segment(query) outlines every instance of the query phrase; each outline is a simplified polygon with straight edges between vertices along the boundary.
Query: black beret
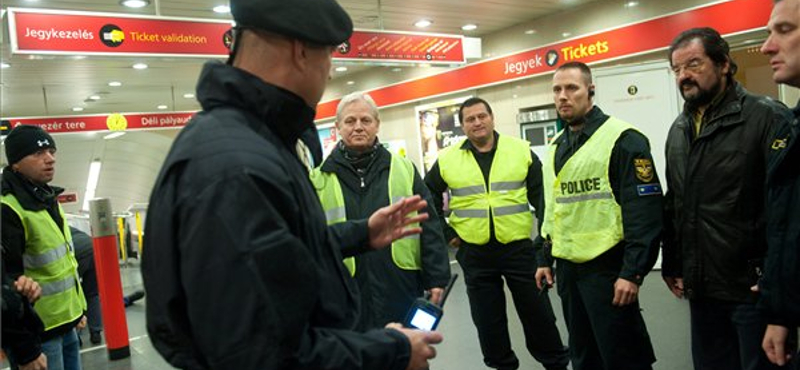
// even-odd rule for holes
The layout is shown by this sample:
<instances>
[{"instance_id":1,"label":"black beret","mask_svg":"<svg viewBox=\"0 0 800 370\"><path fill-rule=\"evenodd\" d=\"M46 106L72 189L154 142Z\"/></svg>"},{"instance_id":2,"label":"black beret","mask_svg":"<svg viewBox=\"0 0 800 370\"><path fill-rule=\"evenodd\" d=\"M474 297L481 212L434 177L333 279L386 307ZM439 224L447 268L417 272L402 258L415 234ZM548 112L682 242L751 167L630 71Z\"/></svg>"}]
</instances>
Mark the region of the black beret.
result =
<instances>
[{"instance_id":1,"label":"black beret","mask_svg":"<svg viewBox=\"0 0 800 370\"><path fill-rule=\"evenodd\" d=\"M230 0L231 12L237 27L260 29L320 45L336 46L349 39L352 34L353 26L351 18L336 0Z\"/></svg>"},{"instance_id":2,"label":"black beret","mask_svg":"<svg viewBox=\"0 0 800 370\"><path fill-rule=\"evenodd\" d=\"M12 130L7 136L5 140L5 148L6 154L9 164L16 163L25 157L42 149L49 148L56 148L55 142L51 136L39 126L31 125L19 125Z\"/></svg>"}]
</instances>

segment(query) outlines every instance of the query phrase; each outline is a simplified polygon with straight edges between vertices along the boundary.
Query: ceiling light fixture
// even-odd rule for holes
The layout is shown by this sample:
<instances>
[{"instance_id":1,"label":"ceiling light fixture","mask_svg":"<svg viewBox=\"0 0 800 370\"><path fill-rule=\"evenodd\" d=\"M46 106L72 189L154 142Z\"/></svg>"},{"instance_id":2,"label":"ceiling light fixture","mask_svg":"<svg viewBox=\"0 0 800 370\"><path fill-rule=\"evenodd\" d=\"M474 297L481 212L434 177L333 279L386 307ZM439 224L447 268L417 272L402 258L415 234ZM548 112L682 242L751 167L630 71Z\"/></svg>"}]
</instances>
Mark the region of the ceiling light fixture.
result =
<instances>
[{"instance_id":1,"label":"ceiling light fixture","mask_svg":"<svg viewBox=\"0 0 800 370\"><path fill-rule=\"evenodd\" d=\"M414 27L415 26L419 28L425 28L431 25L433 22L427 19L421 19L414 23Z\"/></svg>"},{"instance_id":2,"label":"ceiling light fixture","mask_svg":"<svg viewBox=\"0 0 800 370\"><path fill-rule=\"evenodd\" d=\"M639 2L637 1L629 1L625 3L625 7L628 8L630 8L635 7L639 5Z\"/></svg>"},{"instance_id":3,"label":"ceiling light fixture","mask_svg":"<svg viewBox=\"0 0 800 370\"><path fill-rule=\"evenodd\" d=\"M4 69L12 67L11 66L11 65L7 63L3 62L1 63L0 64L0 68Z\"/></svg>"},{"instance_id":4,"label":"ceiling light fixture","mask_svg":"<svg viewBox=\"0 0 800 370\"><path fill-rule=\"evenodd\" d=\"M191 93L185 93L187 94L183 94L183 97L187 99L191 99L195 97L195 95Z\"/></svg>"},{"instance_id":5,"label":"ceiling light fixture","mask_svg":"<svg viewBox=\"0 0 800 370\"><path fill-rule=\"evenodd\" d=\"M75 112L80 112L84 110L84 108L82 107L74 107L70 109Z\"/></svg>"},{"instance_id":6,"label":"ceiling light fixture","mask_svg":"<svg viewBox=\"0 0 800 370\"><path fill-rule=\"evenodd\" d=\"M157 109L161 110L165 110L169 107L166 105L159 105L158 104Z\"/></svg>"},{"instance_id":7,"label":"ceiling light fixture","mask_svg":"<svg viewBox=\"0 0 800 370\"><path fill-rule=\"evenodd\" d=\"M95 192L98 181L101 168L101 163L99 159L95 159L95 160L91 162L88 176L87 181L86 190L84 195L83 210L88 211L89 209L89 201L95 198Z\"/></svg>"},{"instance_id":8,"label":"ceiling light fixture","mask_svg":"<svg viewBox=\"0 0 800 370\"><path fill-rule=\"evenodd\" d=\"M132 68L139 70L143 70L148 68L149 66L145 63L136 63L132 65Z\"/></svg>"},{"instance_id":9,"label":"ceiling light fixture","mask_svg":"<svg viewBox=\"0 0 800 370\"><path fill-rule=\"evenodd\" d=\"M533 29L529 29L525 31L524 30L524 34L528 35L532 35L537 33L537 31Z\"/></svg>"},{"instance_id":10,"label":"ceiling light fixture","mask_svg":"<svg viewBox=\"0 0 800 370\"><path fill-rule=\"evenodd\" d=\"M104 136L103 138L107 140L112 139L125 135L125 132L123 131L117 131Z\"/></svg>"},{"instance_id":11,"label":"ceiling light fixture","mask_svg":"<svg viewBox=\"0 0 800 370\"><path fill-rule=\"evenodd\" d=\"M347 81L346 84L349 85L354 85L355 83L355 81L354 81L350 80L352 81Z\"/></svg>"},{"instance_id":12,"label":"ceiling light fixture","mask_svg":"<svg viewBox=\"0 0 800 370\"><path fill-rule=\"evenodd\" d=\"M475 24L466 24L460 28L463 30L466 31L471 31L476 29L479 27Z\"/></svg>"},{"instance_id":13,"label":"ceiling light fixture","mask_svg":"<svg viewBox=\"0 0 800 370\"><path fill-rule=\"evenodd\" d=\"M230 7L227 5L218 5L211 9L216 13L223 14L230 13Z\"/></svg>"},{"instance_id":14,"label":"ceiling light fixture","mask_svg":"<svg viewBox=\"0 0 800 370\"><path fill-rule=\"evenodd\" d=\"M100 100L102 98L98 95L92 95L87 98L94 101Z\"/></svg>"},{"instance_id":15,"label":"ceiling light fixture","mask_svg":"<svg viewBox=\"0 0 800 370\"><path fill-rule=\"evenodd\" d=\"M349 69L345 66L339 66L341 67L336 67L335 70L337 72L344 72L348 70Z\"/></svg>"},{"instance_id":16,"label":"ceiling light fixture","mask_svg":"<svg viewBox=\"0 0 800 370\"><path fill-rule=\"evenodd\" d=\"M108 81L108 86L113 87L118 87L122 86L122 83L118 81L110 81L109 83Z\"/></svg>"},{"instance_id":17,"label":"ceiling light fixture","mask_svg":"<svg viewBox=\"0 0 800 370\"><path fill-rule=\"evenodd\" d=\"M562 35L562 37L566 38L572 35L570 32L563 32Z\"/></svg>"},{"instance_id":18,"label":"ceiling light fixture","mask_svg":"<svg viewBox=\"0 0 800 370\"><path fill-rule=\"evenodd\" d=\"M124 0L119 3L122 5L131 8L141 8L146 6L150 4L148 0Z\"/></svg>"}]
</instances>

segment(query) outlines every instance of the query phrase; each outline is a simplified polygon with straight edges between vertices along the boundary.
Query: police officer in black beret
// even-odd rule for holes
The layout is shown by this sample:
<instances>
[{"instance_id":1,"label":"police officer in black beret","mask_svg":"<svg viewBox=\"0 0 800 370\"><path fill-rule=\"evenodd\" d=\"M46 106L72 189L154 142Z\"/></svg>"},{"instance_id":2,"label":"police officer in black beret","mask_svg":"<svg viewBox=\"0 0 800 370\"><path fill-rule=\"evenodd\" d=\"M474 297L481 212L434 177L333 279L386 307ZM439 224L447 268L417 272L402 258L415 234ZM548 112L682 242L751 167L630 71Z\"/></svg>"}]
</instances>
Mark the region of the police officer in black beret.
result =
<instances>
[{"instance_id":1,"label":"police officer in black beret","mask_svg":"<svg viewBox=\"0 0 800 370\"><path fill-rule=\"evenodd\" d=\"M142 270L147 296L147 329L156 349L174 366L189 369L423 369L436 354L432 344L442 341L440 333L409 330L392 323L388 328L361 333L353 330L358 318L357 289L342 263L339 240L359 243L366 249L390 244L392 240L422 231L405 225L426 219L428 215L406 216L426 206L417 195L376 211L369 219L353 221L337 235L327 229L324 213L296 149L299 138L316 137L314 122L315 110L329 78L333 51L352 34L352 20L334 0L231 0L230 7L236 23L232 53L227 64L206 63L199 79L196 94L203 108L177 137L153 188L146 224ZM320 144L305 142L319 159Z\"/></svg>"}]
</instances>

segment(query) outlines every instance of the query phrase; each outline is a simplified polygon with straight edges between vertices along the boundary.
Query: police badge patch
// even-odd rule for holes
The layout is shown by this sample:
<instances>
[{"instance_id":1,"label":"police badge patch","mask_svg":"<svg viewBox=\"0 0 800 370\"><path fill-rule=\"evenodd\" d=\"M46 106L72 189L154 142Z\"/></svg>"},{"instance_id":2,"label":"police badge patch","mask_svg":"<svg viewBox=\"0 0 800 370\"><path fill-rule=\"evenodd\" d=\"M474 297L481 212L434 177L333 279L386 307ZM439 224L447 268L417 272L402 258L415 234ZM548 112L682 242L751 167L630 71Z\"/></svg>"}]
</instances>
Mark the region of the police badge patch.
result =
<instances>
[{"instance_id":1,"label":"police badge patch","mask_svg":"<svg viewBox=\"0 0 800 370\"><path fill-rule=\"evenodd\" d=\"M636 178L645 183L648 183L652 181L654 177L654 171L653 167L652 160L648 159L634 159L634 163L636 171Z\"/></svg>"}]
</instances>

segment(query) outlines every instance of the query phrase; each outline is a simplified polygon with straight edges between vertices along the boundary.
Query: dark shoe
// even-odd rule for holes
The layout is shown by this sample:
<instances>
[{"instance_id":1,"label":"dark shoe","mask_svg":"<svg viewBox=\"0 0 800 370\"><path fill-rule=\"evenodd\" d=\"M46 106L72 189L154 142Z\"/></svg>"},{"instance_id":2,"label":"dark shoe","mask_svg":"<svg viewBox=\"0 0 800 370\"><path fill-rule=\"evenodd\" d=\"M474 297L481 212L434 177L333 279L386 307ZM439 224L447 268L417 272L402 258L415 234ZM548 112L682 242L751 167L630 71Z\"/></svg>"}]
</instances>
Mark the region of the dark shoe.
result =
<instances>
[{"instance_id":1,"label":"dark shoe","mask_svg":"<svg viewBox=\"0 0 800 370\"><path fill-rule=\"evenodd\" d=\"M100 344L102 341L101 332L99 331L90 331L90 342L95 345Z\"/></svg>"},{"instance_id":2,"label":"dark shoe","mask_svg":"<svg viewBox=\"0 0 800 370\"><path fill-rule=\"evenodd\" d=\"M127 307L133 304L137 301L141 299L145 296L145 292L141 290L139 290L129 295L124 297L124 306Z\"/></svg>"}]
</instances>

